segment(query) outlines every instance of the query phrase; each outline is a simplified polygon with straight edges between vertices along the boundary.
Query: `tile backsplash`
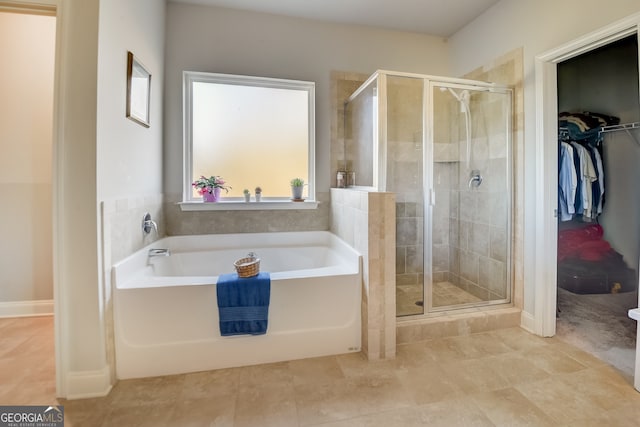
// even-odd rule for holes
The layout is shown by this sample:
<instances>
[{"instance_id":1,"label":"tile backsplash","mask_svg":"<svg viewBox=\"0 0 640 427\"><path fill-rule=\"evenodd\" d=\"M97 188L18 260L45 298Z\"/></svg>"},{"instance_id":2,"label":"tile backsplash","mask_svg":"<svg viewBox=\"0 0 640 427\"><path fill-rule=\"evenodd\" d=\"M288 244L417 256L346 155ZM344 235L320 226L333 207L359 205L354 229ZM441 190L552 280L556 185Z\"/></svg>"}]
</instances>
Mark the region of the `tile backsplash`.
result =
<instances>
[{"instance_id":1,"label":"tile backsplash","mask_svg":"<svg viewBox=\"0 0 640 427\"><path fill-rule=\"evenodd\" d=\"M221 210L209 211L182 211L178 203L183 199L178 195L169 196L165 198L164 209L166 221L166 235L186 235L209 234L272 232L299 231L324 231L329 229L329 192L319 192L315 195L318 202L318 209L290 210L243 210L225 211Z\"/></svg>"}]
</instances>

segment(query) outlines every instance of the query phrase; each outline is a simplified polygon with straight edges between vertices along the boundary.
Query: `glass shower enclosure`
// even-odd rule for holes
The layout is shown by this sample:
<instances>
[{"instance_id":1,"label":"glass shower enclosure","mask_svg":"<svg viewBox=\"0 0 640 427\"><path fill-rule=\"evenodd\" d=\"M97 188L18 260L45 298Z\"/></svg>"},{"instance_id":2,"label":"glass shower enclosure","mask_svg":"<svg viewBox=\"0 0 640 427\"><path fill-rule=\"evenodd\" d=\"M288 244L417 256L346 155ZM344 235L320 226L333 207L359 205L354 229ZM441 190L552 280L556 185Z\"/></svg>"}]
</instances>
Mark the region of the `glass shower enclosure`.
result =
<instances>
[{"instance_id":1,"label":"glass shower enclosure","mask_svg":"<svg viewBox=\"0 0 640 427\"><path fill-rule=\"evenodd\" d=\"M416 316L467 308L509 303L511 299L511 246L512 162L511 157L512 89L484 82L386 71L377 71L345 102L345 165L355 173L357 185L370 186L379 191L394 192L396 197L396 316Z\"/></svg>"}]
</instances>

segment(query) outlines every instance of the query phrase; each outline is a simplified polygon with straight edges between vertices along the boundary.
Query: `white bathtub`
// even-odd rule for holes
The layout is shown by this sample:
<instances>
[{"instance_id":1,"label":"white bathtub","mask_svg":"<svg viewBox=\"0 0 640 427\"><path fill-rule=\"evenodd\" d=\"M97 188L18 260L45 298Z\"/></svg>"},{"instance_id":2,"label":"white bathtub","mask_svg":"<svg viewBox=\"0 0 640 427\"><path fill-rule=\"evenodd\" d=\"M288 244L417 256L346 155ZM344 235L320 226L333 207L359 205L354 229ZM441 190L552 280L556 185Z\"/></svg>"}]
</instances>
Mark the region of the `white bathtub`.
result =
<instances>
[{"instance_id":1,"label":"white bathtub","mask_svg":"<svg viewBox=\"0 0 640 427\"><path fill-rule=\"evenodd\" d=\"M146 247L113 266L114 316L117 377L121 379L174 374L240 366L360 351L361 341L361 256L349 246L329 232L298 232L185 236L167 237ZM215 283L219 274L234 272L233 262L252 251L256 252L261 260L260 270L271 272L271 294L267 333L263 335L222 337L219 331ZM147 258L150 248L168 248L172 254L168 257Z\"/></svg>"}]
</instances>

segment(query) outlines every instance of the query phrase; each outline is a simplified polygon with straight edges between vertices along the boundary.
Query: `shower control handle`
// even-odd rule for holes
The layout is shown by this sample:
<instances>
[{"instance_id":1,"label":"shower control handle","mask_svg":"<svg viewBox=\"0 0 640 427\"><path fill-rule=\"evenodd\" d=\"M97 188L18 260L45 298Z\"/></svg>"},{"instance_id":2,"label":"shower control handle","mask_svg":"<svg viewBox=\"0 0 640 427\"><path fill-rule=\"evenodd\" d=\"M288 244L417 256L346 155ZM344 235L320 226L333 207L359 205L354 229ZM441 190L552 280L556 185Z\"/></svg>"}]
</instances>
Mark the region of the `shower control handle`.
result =
<instances>
[{"instance_id":1,"label":"shower control handle","mask_svg":"<svg viewBox=\"0 0 640 427\"><path fill-rule=\"evenodd\" d=\"M473 170L470 175L470 179L468 183L468 187L471 189L473 183L476 188L481 185L483 181L483 177L482 176L478 170Z\"/></svg>"}]
</instances>

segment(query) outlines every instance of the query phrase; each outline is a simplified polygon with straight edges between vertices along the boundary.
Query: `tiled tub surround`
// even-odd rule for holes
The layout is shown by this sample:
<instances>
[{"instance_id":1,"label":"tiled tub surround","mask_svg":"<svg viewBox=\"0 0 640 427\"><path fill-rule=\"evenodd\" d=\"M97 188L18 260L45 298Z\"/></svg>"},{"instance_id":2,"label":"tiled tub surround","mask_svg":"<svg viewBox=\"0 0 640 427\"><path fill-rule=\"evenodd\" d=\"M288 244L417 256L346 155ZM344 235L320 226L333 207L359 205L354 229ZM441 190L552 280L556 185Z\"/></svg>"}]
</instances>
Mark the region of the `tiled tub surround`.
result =
<instances>
[{"instance_id":1,"label":"tiled tub surround","mask_svg":"<svg viewBox=\"0 0 640 427\"><path fill-rule=\"evenodd\" d=\"M383 193L352 189L331 189L331 231L357 250L363 257L362 312L362 350L370 360L386 359L395 357L396 347L396 306L395 283L395 195L391 193Z\"/></svg>"},{"instance_id":2,"label":"tiled tub surround","mask_svg":"<svg viewBox=\"0 0 640 427\"><path fill-rule=\"evenodd\" d=\"M154 195L102 201L102 211L104 222L105 249L107 249L112 263L116 263L145 246L166 235L167 226L163 206L163 195ZM142 232L142 218L145 213L150 213L152 220L156 222L158 229L146 234Z\"/></svg>"},{"instance_id":3,"label":"tiled tub surround","mask_svg":"<svg viewBox=\"0 0 640 427\"><path fill-rule=\"evenodd\" d=\"M138 251L113 267L114 303L117 373L119 379L166 375L290 360L360 351L361 331L361 257L355 250L330 232L254 233L181 236L167 237ZM260 269L271 273L271 288L267 333L259 336L244 335L227 337L220 336L216 289L218 275L233 272L233 262L249 252L256 252L261 260ZM148 259L149 248L165 248L170 250L170 256Z\"/></svg>"},{"instance_id":4,"label":"tiled tub surround","mask_svg":"<svg viewBox=\"0 0 640 427\"><path fill-rule=\"evenodd\" d=\"M317 209L283 210L240 210L190 211L182 211L179 205L182 196L174 194L166 196L164 205L167 235L174 236L183 235L274 232L303 231L325 231L329 229L329 192L317 192L316 197L318 204ZM254 205L260 204L258 202L250 202Z\"/></svg>"},{"instance_id":5,"label":"tiled tub surround","mask_svg":"<svg viewBox=\"0 0 640 427\"><path fill-rule=\"evenodd\" d=\"M104 300L103 312L106 335L106 343L107 359L112 376L111 381L115 384L116 376L113 319L113 304L111 280L112 265L144 247L165 236L166 226L163 205L163 194L107 200L101 203L102 229L102 259L104 275L102 281ZM145 213L150 213L152 220L157 223L158 231L152 230L148 235L142 232L142 218Z\"/></svg>"}]
</instances>

